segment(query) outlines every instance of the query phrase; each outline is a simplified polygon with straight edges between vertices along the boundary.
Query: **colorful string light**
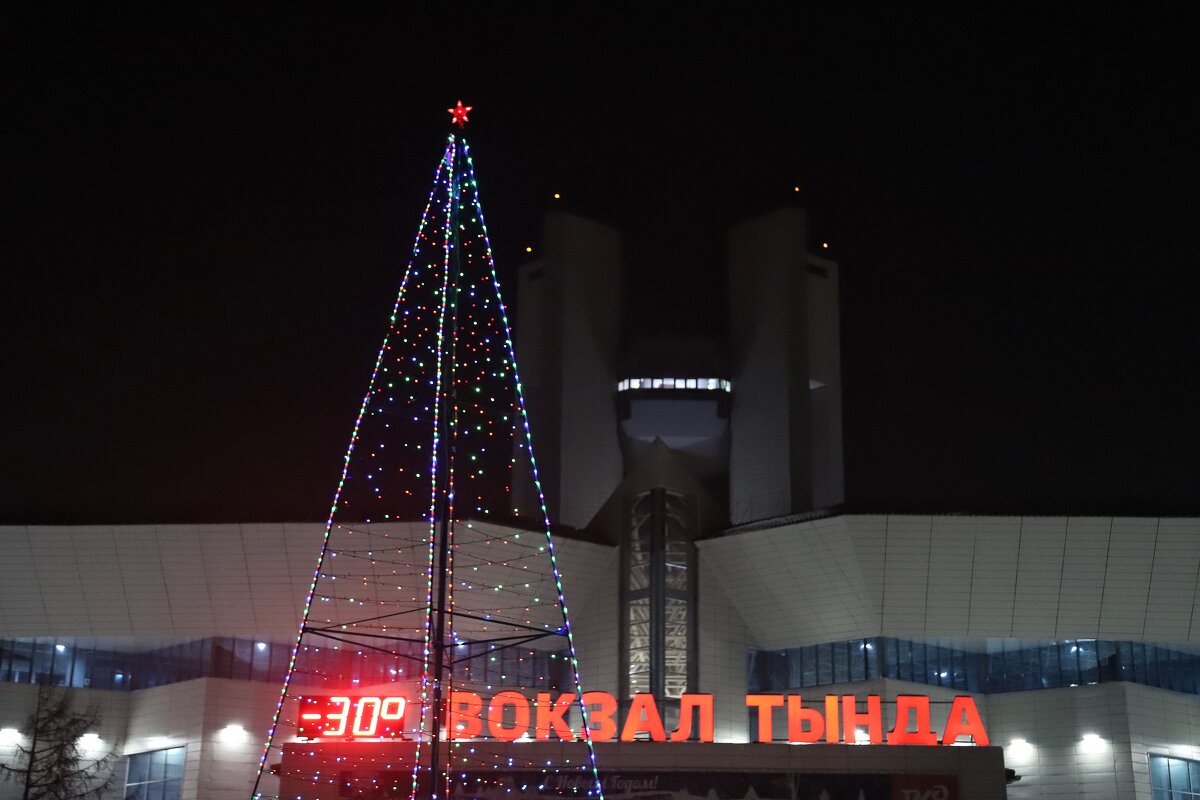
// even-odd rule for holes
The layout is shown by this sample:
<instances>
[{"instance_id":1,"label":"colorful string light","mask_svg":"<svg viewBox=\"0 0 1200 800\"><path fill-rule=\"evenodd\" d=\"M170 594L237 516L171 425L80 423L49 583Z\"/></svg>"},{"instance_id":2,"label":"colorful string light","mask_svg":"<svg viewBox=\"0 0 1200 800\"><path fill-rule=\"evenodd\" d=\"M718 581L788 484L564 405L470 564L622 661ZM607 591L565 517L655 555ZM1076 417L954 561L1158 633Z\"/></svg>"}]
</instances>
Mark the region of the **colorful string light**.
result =
<instances>
[{"instance_id":1,"label":"colorful string light","mask_svg":"<svg viewBox=\"0 0 1200 800\"><path fill-rule=\"evenodd\" d=\"M380 350L351 434L283 686L260 761L255 798L272 752L284 754L277 771L292 797L297 786L328 786L351 774L346 791L397 784L399 772L408 772L411 797L489 784L480 770L551 773L584 770L593 788L581 793L602 797L575 646L545 500L533 453L532 435L505 308L467 142L451 134L440 161ZM438 715L437 697L448 700L459 690L490 695L513 688L570 691L578 704L586 756L559 764L451 736L440 742L434 731L455 721ZM297 740L300 696L306 696L306 708L378 709L407 692L411 714L386 726L398 739L387 741ZM535 531L524 528L522 511L540 514ZM376 723L357 719L349 730L377 730ZM311 700L332 695L342 698L332 706ZM345 718L328 730L348 731ZM444 745L446 757L427 760ZM481 719L485 728L504 720ZM310 719L306 734L319 729Z\"/></svg>"}]
</instances>

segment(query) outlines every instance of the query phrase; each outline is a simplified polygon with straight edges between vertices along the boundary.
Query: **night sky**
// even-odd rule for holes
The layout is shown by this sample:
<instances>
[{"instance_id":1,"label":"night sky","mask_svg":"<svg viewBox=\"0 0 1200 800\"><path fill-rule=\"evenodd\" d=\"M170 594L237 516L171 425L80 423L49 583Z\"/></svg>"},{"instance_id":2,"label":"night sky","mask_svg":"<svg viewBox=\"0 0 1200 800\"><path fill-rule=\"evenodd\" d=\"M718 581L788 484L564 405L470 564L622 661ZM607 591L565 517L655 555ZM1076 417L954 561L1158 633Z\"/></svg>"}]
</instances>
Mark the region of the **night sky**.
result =
<instances>
[{"instance_id":1,"label":"night sky","mask_svg":"<svg viewBox=\"0 0 1200 800\"><path fill-rule=\"evenodd\" d=\"M0 363L0 524L323 520L380 339L457 98L474 107L468 132L502 280L512 277L552 206L595 217L627 231L630 311L648 330L709 331L724 326L724 233L729 225L799 199L841 269L848 508L859 511L1172 515L1200 513L1200 344L1195 277L1200 268L1194 179L1195 29L1187 20L1066 10L1059 16L922 16L897 8L871 18L780 7L748 13L742 4L671 18L629 4L341 5L118 10L96 4L6 13L4 149L7 212Z\"/></svg>"}]
</instances>

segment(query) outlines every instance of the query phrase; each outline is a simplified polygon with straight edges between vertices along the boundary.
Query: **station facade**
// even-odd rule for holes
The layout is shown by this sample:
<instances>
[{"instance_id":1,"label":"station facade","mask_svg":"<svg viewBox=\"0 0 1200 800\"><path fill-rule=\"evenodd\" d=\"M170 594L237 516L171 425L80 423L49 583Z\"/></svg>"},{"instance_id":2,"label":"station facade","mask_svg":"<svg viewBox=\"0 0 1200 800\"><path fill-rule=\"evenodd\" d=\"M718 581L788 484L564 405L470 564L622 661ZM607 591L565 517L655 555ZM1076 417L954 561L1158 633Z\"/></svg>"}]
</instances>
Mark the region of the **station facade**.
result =
<instances>
[{"instance_id":1,"label":"station facade","mask_svg":"<svg viewBox=\"0 0 1200 800\"><path fill-rule=\"evenodd\" d=\"M730 233L728 337L634 336L622 321L624 256L618 232L569 214L548 217L541 254L518 274L518 351L585 688L611 697L614 732L595 746L607 797L870 799L1145 798L1200 796L1200 518L863 514L846 505L843 486L837 263L810 250L803 211L789 208L739 226ZM0 587L0 761L16 764L40 685L70 687L78 707L98 709L97 730L80 745L87 753L114 753L112 798L221 800L249 795L323 534L322 524L274 524L0 527L6 576ZM262 788L283 797L409 796L381 744L365 736L334 746L295 736L283 752L329 762L327 784L297 784L281 762ZM480 730L478 746L544 753L548 760L578 758L577 745L537 735L537 698L529 694L530 724L507 738ZM497 687L537 687L559 667L552 652L493 660ZM399 682L346 666L357 696L379 696L370 725ZM537 788L514 772L501 794L536 796ZM534 503L533 486L516 486L517 503ZM0 798L21 796L16 784L0 783ZM376 782L375 795L355 794L364 778ZM661 736L646 713L648 697L662 725Z\"/></svg>"}]
</instances>

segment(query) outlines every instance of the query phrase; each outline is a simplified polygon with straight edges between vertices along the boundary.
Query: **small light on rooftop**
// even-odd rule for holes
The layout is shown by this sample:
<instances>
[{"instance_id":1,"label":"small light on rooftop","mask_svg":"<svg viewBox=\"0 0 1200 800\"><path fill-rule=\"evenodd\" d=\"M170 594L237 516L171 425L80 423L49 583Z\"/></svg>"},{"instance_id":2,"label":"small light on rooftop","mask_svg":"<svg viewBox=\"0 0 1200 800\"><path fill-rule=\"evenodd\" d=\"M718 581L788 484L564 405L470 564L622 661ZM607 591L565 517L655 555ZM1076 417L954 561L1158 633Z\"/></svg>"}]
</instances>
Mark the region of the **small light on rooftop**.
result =
<instances>
[{"instance_id":1,"label":"small light on rooftop","mask_svg":"<svg viewBox=\"0 0 1200 800\"><path fill-rule=\"evenodd\" d=\"M532 246L526 246L525 251L527 253L531 253L534 251L533 250Z\"/></svg>"},{"instance_id":2,"label":"small light on rooftop","mask_svg":"<svg viewBox=\"0 0 1200 800\"><path fill-rule=\"evenodd\" d=\"M822 242L821 245L822 249L827 249L830 247L829 246L828 242Z\"/></svg>"},{"instance_id":3,"label":"small light on rooftop","mask_svg":"<svg viewBox=\"0 0 1200 800\"><path fill-rule=\"evenodd\" d=\"M553 198L557 200L562 198L561 197L560 193L555 193L553 194Z\"/></svg>"}]
</instances>

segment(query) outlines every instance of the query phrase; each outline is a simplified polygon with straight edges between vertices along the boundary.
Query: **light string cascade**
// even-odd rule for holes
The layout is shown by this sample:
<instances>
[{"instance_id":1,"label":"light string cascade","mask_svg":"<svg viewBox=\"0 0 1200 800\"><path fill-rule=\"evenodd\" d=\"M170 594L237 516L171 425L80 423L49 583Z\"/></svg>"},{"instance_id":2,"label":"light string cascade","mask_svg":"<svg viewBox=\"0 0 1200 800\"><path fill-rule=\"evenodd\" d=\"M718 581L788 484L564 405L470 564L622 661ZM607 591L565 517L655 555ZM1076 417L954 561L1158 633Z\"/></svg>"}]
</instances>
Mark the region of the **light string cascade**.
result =
<instances>
[{"instance_id":1,"label":"light string cascade","mask_svg":"<svg viewBox=\"0 0 1200 800\"><path fill-rule=\"evenodd\" d=\"M404 295L420 243L444 168L452 163L453 140L451 141L435 171L434 182L424 208L413 247L413 257L407 265L398 290L389 319L391 327L381 342L364 395L354 422L325 525L325 530L311 581L304 602L300 621L277 704L267 733L251 796L257 800L262 797L259 787L271 752L279 722L295 670L300 647L322 569L327 555L336 512L347 478L351 459L375 386Z\"/></svg>"},{"instance_id":2,"label":"light string cascade","mask_svg":"<svg viewBox=\"0 0 1200 800\"><path fill-rule=\"evenodd\" d=\"M585 545L555 546L533 448L525 397L467 142L453 134L447 141L346 454L285 678L259 767L255 798L265 775L278 776L280 794L291 799L339 796L501 797L517 786L544 794L602 796L559 562L590 558ZM572 753L565 742L550 761L542 748L460 737L445 702L460 690L472 696L489 696L518 689L573 694L583 722ZM476 720L484 732L509 725L486 702ZM580 777L550 778L574 770Z\"/></svg>"},{"instance_id":3,"label":"light string cascade","mask_svg":"<svg viewBox=\"0 0 1200 800\"><path fill-rule=\"evenodd\" d=\"M563 627L567 641L574 687L581 716L583 738L586 744L597 796L603 800L603 793L594 746L591 736L587 707L583 700L583 691L575 645L551 531L549 513L534 454L532 434L525 403L508 316L494 262L494 258L480 201L473 163L468 144L464 138L463 147L473 193L473 204L485 241L489 271L495 291L504 330L506 351L514 373L517 402L521 417L534 485L541 511L550 563L563 620Z\"/></svg>"},{"instance_id":4,"label":"light string cascade","mask_svg":"<svg viewBox=\"0 0 1200 800\"><path fill-rule=\"evenodd\" d=\"M411 798L415 798L418 792L422 753L430 710L437 714L436 702L441 700L441 676L433 674L433 646L435 607L434 597L435 563L438 553L437 528L439 521L439 466L438 459L443 438L441 426L442 422L443 379L449 371L452 388L455 380L454 364L446 365L445 334L448 308L452 289L457 293L457 287L451 284L454 210L456 181L454 170L456 155L455 139L451 135L447 149L447 175L449 186L447 193L444 215L442 281L439 297L433 420L433 438L430 475L430 501L428 517L428 557L425 623L421 688L421 711L419 732L412 771ZM448 477L444 513L452 514L452 479ZM436 798L437 770L435 764L430 776L431 791ZM430 687L437 681L435 697L430 697ZM453 341L450 350L451 360L456 356ZM452 471L452 463L447 463L445 468ZM449 434L453 436L453 420ZM456 316L456 307L450 312Z\"/></svg>"}]
</instances>

